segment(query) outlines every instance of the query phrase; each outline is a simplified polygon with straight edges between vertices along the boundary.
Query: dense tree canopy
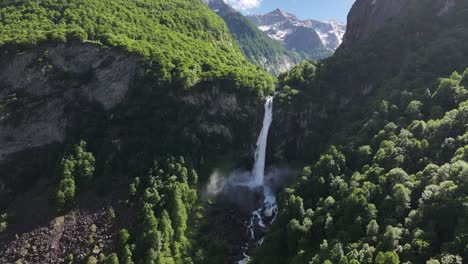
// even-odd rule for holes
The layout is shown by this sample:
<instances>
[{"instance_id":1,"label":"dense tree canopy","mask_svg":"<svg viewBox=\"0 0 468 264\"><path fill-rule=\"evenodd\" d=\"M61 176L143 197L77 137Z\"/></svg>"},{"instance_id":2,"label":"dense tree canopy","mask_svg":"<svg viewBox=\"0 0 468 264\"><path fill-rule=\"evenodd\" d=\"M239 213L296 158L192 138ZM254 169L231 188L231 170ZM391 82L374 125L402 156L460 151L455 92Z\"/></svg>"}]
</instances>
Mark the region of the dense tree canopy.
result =
<instances>
[{"instance_id":1,"label":"dense tree canopy","mask_svg":"<svg viewBox=\"0 0 468 264\"><path fill-rule=\"evenodd\" d=\"M279 77L281 92L275 100L276 113L294 116L297 126L286 124L294 129L292 145L302 147L295 158L306 163L296 182L279 193L279 214L264 241L253 256L253 263L339 263L343 264L460 263L468 259L468 69L462 72L466 65L468 34L467 5L463 4L447 17L428 18L424 8L413 10L413 16L394 21L362 43L339 50L335 56L322 62L304 62ZM90 145L83 141L66 150L56 171L59 176L51 189L60 214L73 207L80 192L95 183L101 188L129 186L125 203L136 217L115 236L116 244L106 256L86 255L87 263L224 263L231 253L222 235L216 233L225 223L209 217L197 202L197 174L182 157L160 158L168 153L183 153L200 164L210 166L210 157L229 151L250 135L247 128L257 118L255 106L247 105L248 113L236 105L254 101L272 90L274 78L246 61L223 22L199 0L7 0L0 3L0 49L5 54L31 49L44 43L65 43L88 42L137 54L148 63L145 77L137 83L140 88L128 93L128 100L113 113L101 113L90 123L83 121L87 127L65 141L74 145L82 133ZM207 107L211 98L196 106L184 105L176 93L171 88L205 88L214 84L224 89L234 88L255 92L255 100L241 98L252 96L249 92L227 99L238 109L232 114ZM243 50L246 56L256 56L265 51L276 54L276 47L262 41L253 48ZM7 228L10 215L0 211L0 233ZM234 32L248 47L258 37ZM0 111L16 100L16 95L10 95L0 102ZM229 132L219 136L205 132L225 129ZM112 208L107 214L111 222L118 218ZM200 129L198 122L205 122L210 129ZM156 158L152 167L147 165Z\"/></svg>"},{"instance_id":2,"label":"dense tree canopy","mask_svg":"<svg viewBox=\"0 0 468 264\"><path fill-rule=\"evenodd\" d=\"M86 142L82 140L79 144L73 146L73 150L66 154L62 160L61 167L61 178L55 198L59 211L62 211L71 207L75 197L76 189L75 181L77 182L83 187L90 182L94 174L95 168L95 159L92 153L87 151L86 146L87 146Z\"/></svg>"},{"instance_id":3,"label":"dense tree canopy","mask_svg":"<svg viewBox=\"0 0 468 264\"><path fill-rule=\"evenodd\" d=\"M242 55L221 18L217 17L201 0L162 0L158 1L146 0L131 1L119 0L109 1L87 0L83 1L73 0L46 1L32 0L9 0L0 3L0 46L24 49L48 41L68 42L77 41L88 41L121 48L130 52L139 54L152 63L152 69L162 80L173 81L176 85L187 89L202 81L218 79L230 79L237 87L257 90L260 94L273 88L273 78L267 73L250 64Z\"/></svg>"},{"instance_id":4,"label":"dense tree canopy","mask_svg":"<svg viewBox=\"0 0 468 264\"><path fill-rule=\"evenodd\" d=\"M397 103L395 114L391 116L387 114L389 102L384 101L378 108L378 113L370 117L359 142L364 145L358 146L352 141L339 148L331 147L314 165L305 167L297 183L280 194L280 213L264 243L257 251L255 262L263 263L358 263L460 263L457 259L468 259L468 216L467 212L468 186L468 161L466 153L468 142L468 89L462 81L468 77L468 69L462 74L454 73L448 78L441 78L435 90L422 102L419 95L409 96L404 104ZM372 124L381 124L380 130L376 129ZM440 93L445 93L444 100L440 100ZM437 113L425 109L439 109ZM368 138L368 133L376 133ZM288 77L290 83L294 78Z\"/></svg>"},{"instance_id":5,"label":"dense tree canopy","mask_svg":"<svg viewBox=\"0 0 468 264\"><path fill-rule=\"evenodd\" d=\"M191 244L186 235L188 216L197 201L197 191L193 188L197 183L198 177L195 171L187 166L183 157L171 157L154 163L154 165L145 177L138 177L130 184L129 189L132 199L132 204L140 208L136 227L132 236L125 230L121 230L119 246L121 250L121 258L129 263L143 259L148 263L184 263L191 258ZM132 241L137 247L132 252L129 247Z\"/></svg>"}]
</instances>

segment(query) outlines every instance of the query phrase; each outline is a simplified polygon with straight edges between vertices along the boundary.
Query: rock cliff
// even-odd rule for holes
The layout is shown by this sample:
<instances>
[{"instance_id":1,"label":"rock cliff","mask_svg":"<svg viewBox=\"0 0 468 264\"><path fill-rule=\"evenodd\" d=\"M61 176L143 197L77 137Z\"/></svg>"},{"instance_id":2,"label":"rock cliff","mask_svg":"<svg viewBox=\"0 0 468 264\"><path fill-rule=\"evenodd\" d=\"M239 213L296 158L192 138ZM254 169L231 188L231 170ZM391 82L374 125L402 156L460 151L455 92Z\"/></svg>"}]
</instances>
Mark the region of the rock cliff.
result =
<instances>
[{"instance_id":1,"label":"rock cliff","mask_svg":"<svg viewBox=\"0 0 468 264\"><path fill-rule=\"evenodd\" d=\"M354 4L348 15L347 29L344 38L345 45L364 39L372 33L378 30L389 20L407 14L413 8L418 8L418 5L424 4L425 1L413 0L357 0ZM438 16L442 15L455 6L461 0L433 0L428 2L428 5L433 7L434 16Z\"/></svg>"},{"instance_id":2,"label":"rock cliff","mask_svg":"<svg viewBox=\"0 0 468 264\"><path fill-rule=\"evenodd\" d=\"M200 159L194 162L202 164L214 157L221 157L220 153L227 154L236 153L247 160L253 156L255 142L261 123L263 101L253 92L235 90L229 80L201 83L188 90L183 90L166 83L162 83L146 72L151 66L138 57L122 51L89 43L69 43L65 44L47 44L19 53L10 51L1 55L0 76L0 149L0 188L6 193L15 189L23 181L29 181L51 176L48 168L56 165L64 147L83 138L100 139L96 151L110 159L140 153L180 153L195 154ZM230 149L233 153L226 153L225 149ZM52 161L53 165L48 164L45 159ZM54 153L50 148L55 147Z\"/></svg>"},{"instance_id":3,"label":"rock cliff","mask_svg":"<svg viewBox=\"0 0 468 264\"><path fill-rule=\"evenodd\" d=\"M133 79L142 75L142 69L138 64L137 58L115 50L103 48L92 44L80 44L74 45L59 44L43 46L30 51L14 54L6 53L1 55L0 76L0 102L8 101L0 111L0 162L9 155L30 148L38 147L57 142L63 142L66 136L66 131L71 125L74 111L81 110L92 104L106 111L114 107L123 100Z\"/></svg>"}]
</instances>

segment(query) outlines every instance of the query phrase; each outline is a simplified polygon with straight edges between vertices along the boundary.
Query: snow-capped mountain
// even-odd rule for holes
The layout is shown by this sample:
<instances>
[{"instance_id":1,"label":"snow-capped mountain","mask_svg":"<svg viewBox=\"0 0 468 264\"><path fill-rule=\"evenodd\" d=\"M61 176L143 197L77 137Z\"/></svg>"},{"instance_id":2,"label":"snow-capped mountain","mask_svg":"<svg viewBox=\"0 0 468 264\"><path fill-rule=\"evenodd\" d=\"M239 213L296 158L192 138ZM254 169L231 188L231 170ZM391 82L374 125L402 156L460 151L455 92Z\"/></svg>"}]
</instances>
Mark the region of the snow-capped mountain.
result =
<instances>
[{"instance_id":1,"label":"snow-capped mountain","mask_svg":"<svg viewBox=\"0 0 468 264\"><path fill-rule=\"evenodd\" d=\"M272 38L284 43L286 47L293 50L305 52L322 48L327 49L334 52L342 42L346 28L346 24L332 21L330 22L325 22L314 20L300 20L294 15L278 9L264 15L248 15L247 17L261 30L267 33Z\"/></svg>"}]
</instances>

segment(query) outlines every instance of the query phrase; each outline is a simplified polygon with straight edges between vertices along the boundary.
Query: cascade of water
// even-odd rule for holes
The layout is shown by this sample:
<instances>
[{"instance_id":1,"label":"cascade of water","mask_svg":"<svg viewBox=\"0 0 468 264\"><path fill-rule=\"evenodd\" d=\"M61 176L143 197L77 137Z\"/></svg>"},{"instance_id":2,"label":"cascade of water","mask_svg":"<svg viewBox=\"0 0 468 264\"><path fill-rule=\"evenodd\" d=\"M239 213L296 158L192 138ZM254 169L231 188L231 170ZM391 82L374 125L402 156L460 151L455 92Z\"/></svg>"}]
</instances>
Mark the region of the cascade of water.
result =
<instances>
[{"instance_id":1,"label":"cascade of water","mask_svg":"<svg viewBox=\"0 0 468 264\"><path fill-rule=\"evenodd\" d=\"M274 97L269 95L266 99L265 107L265 111L262 129L258 138L256 147L255 156L255 162L253 167L252 174L254 177L254 185L259 186L264 186L264 180L265 160L267 141L269 130L272 120L273 101Z\"/></svg>"},{"instance_id":2,"label":"cascade of water","mask_svg":"<svg viewBox=\"0 0 468 264\"><path fill-rule=\"evenodd\" d=\"M273 222L276 217L277 211L277 207L276 198L272 190L264 184L265 162L267 139L270 126L272 121L273 101L274 97L269 95L266 99L265 107L265 112L262 129L258 138L255 153L255 162L251 173L253 176L253 180L249 184L249 186L254 187L263 186L264 198L263 206L257 210L253 211L251 215L250 221L246 223L247 230L250 240L246 242L243 248L243 255L244 259L240 260L237 264L244 264L250 261L250 257L247 253L251 245L252 240L256 242L254 246L262 245L263 241L263 238L258 239L255 234L255 230L259 228L264 230Z\"/></svg>"}]
</instances>

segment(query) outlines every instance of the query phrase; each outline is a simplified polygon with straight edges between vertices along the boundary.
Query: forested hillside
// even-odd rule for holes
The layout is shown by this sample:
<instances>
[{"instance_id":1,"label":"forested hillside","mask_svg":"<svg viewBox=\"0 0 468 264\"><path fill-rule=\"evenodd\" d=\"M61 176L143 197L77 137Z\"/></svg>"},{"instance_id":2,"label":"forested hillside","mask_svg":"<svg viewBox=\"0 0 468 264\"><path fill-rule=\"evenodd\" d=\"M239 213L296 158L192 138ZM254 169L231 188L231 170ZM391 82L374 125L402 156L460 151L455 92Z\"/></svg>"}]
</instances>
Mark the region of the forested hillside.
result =
<instances>
[{"instance_id":1,"label":"forested hillside","mask_svg":"<svg viewBox=\"0 0 468 264\"><path fill-rule=\"evenodd\" d=\"M406 15L398 17L367 38L342 48L333 57L317 64L303 63L279 77L283 92L278 99L282 105L302 118L300 128L307 136L300 138L302 148L286 150L284 155L310 161L310 165L304 168L296 184L280 193L280 213L268 236L256 253L253 263L463 263L468 257L467 173L468 93L467 49L468 27L466 16L468 5L462 3L445 15L433 17L438 11L430 1L424 1ZM283 117L285 111L278 110L278 115Z\"/></svg>"},{"instance_id":2,"label":"forested hillside","mask_svg":"<svg viewBox=\"0 0 468 264\"><path fill-rule=\"evenodd\" d=\"M201 0L48 0L8 0L0 3L0 263L124 263L129 264L236 263L244 257L247 263L390 264L406 263L461 264L468 260L468 22L468 3L460 0L440 11L440 1L423 0L385 23L376 31L342 47L330 58L317 62L303 62L276 78L247 61L266 52L275 58L284 53L261 36L236 12L224 14L226 22L240 25L231 29ZM268 165L282 165L292 175L289 179L269 178L278 181L270 194L274 201L268 220L275 220L271 226L255 211L261 230L254 230L247 207L230 199L217 184L232 174L251 175L252 159L257 165L256 140L268 110L273 114L266 154ZM266 199L265 185L244 185L232 195L254 207ZM264 106L264 97L275 92L275 96Z\"/></svg>"},{"instance_id":3,"label":"forested hillside","mask_svg":"<svg viewBox=\"0 0 468 264\"><path fill-rule=\"evenodd\" d=\"M465 44L468 40L468 24L465 18L467 5L464 1L448 14L434 17L438 12L431 1L421 1L417 9L410 10L408 14L394 19L366 39L340 48L333 57L317 63L305 63L279 77L283 92L277 101L283 106L278 108L278 118L295 123L295 128L301 130L299 140L303 148L288 144L283 151L288 158L317 156L329 146L329 140L336 145L344 144L352 140L360 140L370 135L359 133L369 118L369 113L373 113L383 100L398 102L403 102L413 97L421 99L428 89L433 92L437 78L450 75L454 71L463 72L467 66L468 49ZM306 146L321 143L319 148L310 148ZM294 112L294 118L288 117L287 112ZM275 138L285 136L278 134ZM302 120L297 122L293 118ZM368 126L376 125L372 122Z\"/></svg>"},{"instance_id":4,"label":"forested hillside","mask_svg":"<svg viewBox=\"0 0 468 264\"><path fill-rule=\"evenodd\" d=\"M377 109L368 118L358 142L351 140L346 145L332 146L313 164L304 168L297 183L281 192L280 213L265 242L258 251L256 263L331 263L427 263L459 263L468 257L468 216L467 212L468 180L468 69L462 74L455 72L448 78L439 79L434 90L428 90L422 97L409 95L401 102L383 100Z\"/></svg>"},{"instance_id":5,"label":"forested hillside","mask_svg":"<svg viewBox=\"0 0 468 264\"><path fill-rule=\"evenodd\" d=\"M273 91L274 77L250 63L244 57L223 21L200 0L154 1L145 0L133 1L13 1L0 2L0 47L1 51L0 112L0 214L0 263L7 263L151 263L203 263L205 253L194 239L198 236L196 227L210 220L195 220L200 204L195 166L202 171L216 160L225 160L234 153L240 160L250 156L249 147L255 139L258 127L251 122L259 117L263 96Z\"/></svg>"},{"instance_id":6,"label":"forested hillside","mask_svg":"<svg viewBox=\"0 0 468 264\"><path fill-rule=\"evenodd\" d=\"M201 81L225 77L237 82L241 85L264 89L272 82L272 78L264 72L256 70L254 66L248 63L237 47L225 24L203 4L201 0L177 1L96 1L92 0L80 1L34 1L11 0L0 3L1 31L0 44L4 48L27 48L48 41L91 41L137 53L154 64L153 69L162 80L172 80L183 87L188 88Z\"/></svg>"}]
</instances>

